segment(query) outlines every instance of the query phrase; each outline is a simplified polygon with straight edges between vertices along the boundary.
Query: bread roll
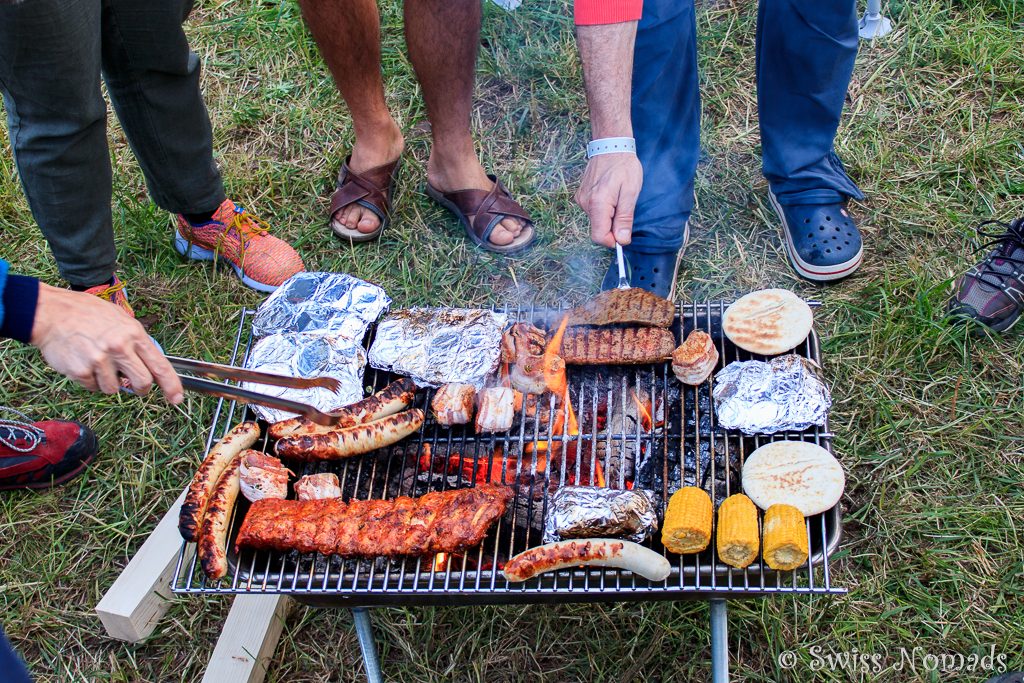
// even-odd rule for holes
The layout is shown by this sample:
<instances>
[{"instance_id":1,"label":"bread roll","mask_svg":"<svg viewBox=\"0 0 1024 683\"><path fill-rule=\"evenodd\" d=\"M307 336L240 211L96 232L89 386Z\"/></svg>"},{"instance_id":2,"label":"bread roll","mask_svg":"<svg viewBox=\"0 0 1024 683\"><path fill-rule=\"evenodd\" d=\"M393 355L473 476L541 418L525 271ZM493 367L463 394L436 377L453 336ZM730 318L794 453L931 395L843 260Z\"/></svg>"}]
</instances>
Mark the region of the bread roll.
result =
<instances>
[{"instance_id":1,"label":"bread roll","mask_svg":"<svg viewBox=\"0 0 1024 683\"><path fill-rule=\"evenodd\" d=\"M750 293L740 298L726 309L722 320L723 330L729 339L740 348L760 355L777 355L791 350L806 339L811 330L813 317L810 307L794 293L784 289L767 289Z\"/></svg>"},{"instance_id":2,"label":"bread roll","mask_svg":"<svg viewBox=\"0 0 1024 683\"><path fill-rule=\"evenodd\" d=\"M672 354L672 369L679 381L691 385L698 385L706 381L716 366L719 358L719 353L710 335L700 330L693 330L686 339Z\"/></svg>"},{"instance_id":3,"label":"bread roll","mask_svg":"<svg viewBox=\"0 0 1024 683\"><path fill-rule=\"evenodd\" d=\"M839 462L825 449L815 444L802 441L779 441L770 443L757 449L746 459L741 476L743 490L758 507L765 510L776 504L787 504L797 508L805 517L829 510L839 501L845 487L845 475Z\"/></svg>"}]
</instances>

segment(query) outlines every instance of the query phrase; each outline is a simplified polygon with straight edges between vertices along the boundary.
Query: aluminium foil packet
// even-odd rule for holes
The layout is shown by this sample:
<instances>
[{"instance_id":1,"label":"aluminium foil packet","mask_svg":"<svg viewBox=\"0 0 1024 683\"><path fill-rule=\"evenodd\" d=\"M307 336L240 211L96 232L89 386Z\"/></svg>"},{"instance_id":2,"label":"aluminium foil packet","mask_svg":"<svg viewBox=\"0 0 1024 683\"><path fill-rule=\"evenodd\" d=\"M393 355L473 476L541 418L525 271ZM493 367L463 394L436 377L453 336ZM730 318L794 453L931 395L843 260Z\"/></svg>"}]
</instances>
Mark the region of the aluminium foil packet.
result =
<instances>
[{"instance_id":1,"label":"aluminium foil packet","mask_svg":"<svg viewBox=\"0 0 1024 683\"><path fill-rule=\"evenodd\" d=\"M652 536L658 527L658 516L654 501L656 496L653 492L639 489L622 490L585 486L564 486L552 495L544 521L543 542L548 543L561 540L587 538L623 538L636 542L642 542Z\"/></svg>"},{"instance_id":2,"label":"aluminium foil packet","mask_svg":"<svg viewBox=\"0 0 1024 683\"><path fill-rule=\"evenodd\" d=\"M435 387L452 382L473 384L481 389L486 377L498 368L502 335L508 323L508 315L485 309L409 308L390 312L377 326L375 337L369 351L369 364L375 368L411 377L418 385Z\"/></svg>"},{"instance_id":3,"label":"aluminium foil packet","mask_svg":"<svg viewBox=\"0 0 1024 683\"><path fill-rule=\"evenodd\" d=\"M820 377L819 367L811 361L795 354L786 354L767 361L733 361L716 374L714 380L713 396L718 424L727 429L736 429L748 435L804 430L813 425L824 426L831 404L830 392Z\"/></svg>"},{"instance_id":4,"label":"aluminium foil packet","mask_svg":"<svg viewBox=\"0 0 1024 683\"><path fill-rule=\"evenodd\" d=\"M331 411L359 400L364 397L363 380L366 357L363 341L368 329L390 305L391 300L381 287L342 273L306 272L294 275L263 302L253 318L253 332L257 339L247 356L246 367L266 372L306 378L328 376L336 379L342 384L337 393L321 388L297 389L245 383L243 388L304 403L325 411ZM252 404L257 415L271 423L294 416L286 412Z\"/></svg>"}]
</instances>

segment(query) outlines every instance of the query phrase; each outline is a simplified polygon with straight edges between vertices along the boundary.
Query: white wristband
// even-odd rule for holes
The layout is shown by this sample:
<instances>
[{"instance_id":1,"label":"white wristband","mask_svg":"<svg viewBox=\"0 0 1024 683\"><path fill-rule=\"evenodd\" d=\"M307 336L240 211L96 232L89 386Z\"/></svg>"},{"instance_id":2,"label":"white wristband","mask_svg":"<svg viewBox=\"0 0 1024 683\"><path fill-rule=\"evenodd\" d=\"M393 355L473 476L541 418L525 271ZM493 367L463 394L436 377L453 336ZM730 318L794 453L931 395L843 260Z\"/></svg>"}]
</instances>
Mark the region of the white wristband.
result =
<instances>
[{"instance_id":1,"label":"white wristband","mask_svg":"<svg viewBox=\"0 0 1024 683\"><path fill-rule=\"evenodd\" d=\"M635 139L630 137L616 137L614 138L604 138L591 141L587 147L587 157L588 159L598 155L616 153L629 153L636 154L636 148Z\"/></svg>"}]
</instances>

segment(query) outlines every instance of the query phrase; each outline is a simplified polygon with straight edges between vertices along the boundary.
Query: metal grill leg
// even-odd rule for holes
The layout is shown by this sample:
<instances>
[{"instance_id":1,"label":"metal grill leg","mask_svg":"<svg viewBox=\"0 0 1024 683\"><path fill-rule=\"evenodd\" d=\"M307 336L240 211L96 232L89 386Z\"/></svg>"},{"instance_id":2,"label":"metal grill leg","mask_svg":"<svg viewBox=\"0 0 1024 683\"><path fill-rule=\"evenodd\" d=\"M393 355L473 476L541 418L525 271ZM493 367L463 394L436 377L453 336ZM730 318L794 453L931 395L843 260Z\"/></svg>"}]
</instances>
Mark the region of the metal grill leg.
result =
<instances>
[{"instance_id":1,"label":"metal grill leg","mask_svg":"<svg viewBox=\"0 0 1024 683\"><path fill-rule=\"evenodd\" d=\"M366 608L352 608L351 610L366 672L369 683L383 683L383 679L379 661L371 622Z\"/></svg>"},{"instance_id":2,"label":"metal grill leg","mask_svg":"<svg viewBox=\"0 0 1024 683\"><path fill-rule=\"evenodd\" d=\"M880 38L888 34L892 31L892 24L890 20L881 14L881 0L868 0L866 13L860 18L859 25L859 35L862 40L872 40L876 38Z\"/></svg>"},{"instance_id":3,"label":"metal grill leg","mask_svg":"<svg viewBox=\"0 0 1024 683\"><path fill-rule=\"evenodd\" d=\"M710 599L711 652L712 658L712 683L728 683L729 675L727 620L727 614L726 601L721 598Z\"/></svg>"}]
</instances>

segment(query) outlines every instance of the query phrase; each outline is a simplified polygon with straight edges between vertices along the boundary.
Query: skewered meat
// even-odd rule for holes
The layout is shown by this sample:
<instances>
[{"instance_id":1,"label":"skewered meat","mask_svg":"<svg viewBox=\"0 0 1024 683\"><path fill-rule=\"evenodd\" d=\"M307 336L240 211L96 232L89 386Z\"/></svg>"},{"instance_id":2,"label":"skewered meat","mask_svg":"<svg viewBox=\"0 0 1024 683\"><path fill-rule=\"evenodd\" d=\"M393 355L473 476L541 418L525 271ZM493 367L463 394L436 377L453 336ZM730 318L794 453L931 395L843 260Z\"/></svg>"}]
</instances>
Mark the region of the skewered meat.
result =
<instances>
[{"instance_id":1,"label":"skewered meat","mask_svg":"<svg viewBox=\"0 0 1024 683\"><path fill-rule=\"evenodd\" d=\"M439 424L447 426L469 423L473 415L476 396L476 389L472 384L450 383L444 385L438 389L431 402L431 406L435 419Z\"/></svg>"},{"instance_id":2,"label":"skewered meat","mask_svg":"<svg viewBox=\"0 0 1024 683\"><path fill-rule=\"evenodd\" d=\"M311 500L337 498L342 496L339 480L336 474L330 472L303 476L296 482L294 487L298 500Z\"/></svg>"},{"instance_id":3,"label":"skewered meat","mask_svg":"<svg viewBox=\"0 0 1024 683\"><path fill-rule=\"evenodd\" d=\"M341 417L337 425L330 427L317 424L303 416L288 419L272 424L267 431L272 439L279 439L289 436L326 433L335 429L349 427L379 419L396 413L407 408L413 401L417 387L411 379L403 378L390 383L380 391L357 402L333 411Z\"/></svg>"},{"instance_id":4,"label":"skewered meat","mask_svg":"<svg viewBox=\"0 0 1024 683\"><path fill-rule=\"evenodd\" d=\"M327 460L344 458L362 454L394 444L418 430L423 425L424 415L420 409L411 409L371 422L333 431L327 433L285 437L276 442L275 450L279 456L304 460Z\"/></svg>"},{"instance_id":5,"label":"skewered meat","mask_svg":"<svg viewBox=\"0 0 1024 683\"><path fill-rule=\"evenodd\" d=\"M673 303L643 288L617 289L602 292L586 303L570 312L570 325L593 325L630 324L666 328L670 326L674 318L675 308Z\"/></svg>"},{"instance_id":6,"label":"skewered meat","mask_svg":"<svg viewBox=\"0 0 1024 683\"><path fill-rule=\"evenodd\" d=\"M504 387L491 387L480 392L475 425L477 433L490 432L499 432L508 431L511 427L514 415L515 393L513 389Z\"/></svg>"},{"instance_id":7,"label":"skewered meat","mask_svg":"<svg viewBox=\"0 0 1024 683\"><path fill-rule=\"evenodd\" d=\"M255 450L245 450L241 455L241 461L239 467L239 480L241 492L250 502L266 498L286 499L289 475L294 474L281 463L279 459Z\"/></svg>"},{"instance_id":8,"label":"skewered meat","mask_svg":"<svg viewBox=\"0 0 1024 683\"><path fill-rule=\"evenodd\" d=\"M566 331L561 347L561 356L568 365L639 364L662 361L671 355L675 346L675 338L670 330L652 327L630 328L611 328L575 327Z\"/></svg>"},{"instance_id":9,"label":"skewered meat","mask_svg":"<svg viewBox=\"0 0 1024 683\"><path fill-rule=\"evenodd\" d=\"M393 500L376 500L343 502L339 499L297 501L289 500L263 500L252 504L238 533L236 545L265 550L315 552L351 557L426 555L440 552L457 553L479 544L493 523L502 516L512 495L512 489L503 486L483 484L473 488L433 492L415 499L403 496Z\"/></svg>"}]
</instances>

